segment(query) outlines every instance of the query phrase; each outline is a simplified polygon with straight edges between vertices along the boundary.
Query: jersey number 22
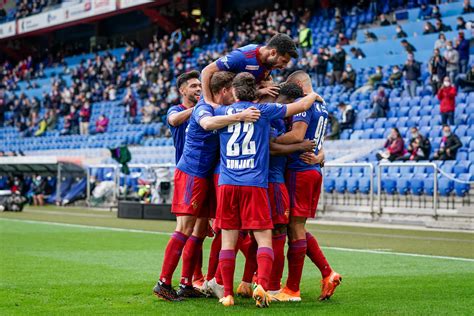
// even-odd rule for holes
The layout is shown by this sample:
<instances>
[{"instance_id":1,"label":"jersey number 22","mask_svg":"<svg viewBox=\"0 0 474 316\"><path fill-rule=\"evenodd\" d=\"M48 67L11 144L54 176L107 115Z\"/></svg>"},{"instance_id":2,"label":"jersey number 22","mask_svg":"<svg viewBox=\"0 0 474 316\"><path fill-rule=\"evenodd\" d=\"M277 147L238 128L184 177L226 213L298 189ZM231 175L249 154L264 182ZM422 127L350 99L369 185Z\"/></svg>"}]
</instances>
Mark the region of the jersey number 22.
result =
<instances>
[{"instance_id":1,"label":"jersey number 22","mask_svg":"<svg viewBox=\"0 0 474 316\"><path fill-rule=\"evenodd\" d=\"M254 155L256 152L256 145L252 138L254 131L254 124L249 122L243 123L236 123L228 126L227 131L232 134L227 144L226 148L227 156L230 157L236 157L242 155ZM240 152L240 143L236 142L242 132L246 133L244 138L242 142L242 152Z\"/></svg>"}]
</instances>

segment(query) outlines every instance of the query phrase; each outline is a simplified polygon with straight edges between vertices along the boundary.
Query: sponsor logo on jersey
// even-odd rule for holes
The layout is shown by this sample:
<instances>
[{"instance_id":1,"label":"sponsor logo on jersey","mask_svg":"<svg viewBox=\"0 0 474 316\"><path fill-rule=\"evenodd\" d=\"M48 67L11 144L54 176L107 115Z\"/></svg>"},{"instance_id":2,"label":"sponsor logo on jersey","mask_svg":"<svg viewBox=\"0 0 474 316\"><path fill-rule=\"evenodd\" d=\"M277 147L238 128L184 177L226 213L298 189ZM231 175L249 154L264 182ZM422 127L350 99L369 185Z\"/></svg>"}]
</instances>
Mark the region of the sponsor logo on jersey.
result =
<instances>
[{"instance_id":1,"label":"sponsor logo on jersey","mask_svg":"<svg viewBox=\"0 0 474 316\"><path fill-rule=\"evenodd\" d=\"M256 65L246 65L245 69L248 70L252 71L256 71L259 70L260 66Z\"/></svg>"}]
</instances>

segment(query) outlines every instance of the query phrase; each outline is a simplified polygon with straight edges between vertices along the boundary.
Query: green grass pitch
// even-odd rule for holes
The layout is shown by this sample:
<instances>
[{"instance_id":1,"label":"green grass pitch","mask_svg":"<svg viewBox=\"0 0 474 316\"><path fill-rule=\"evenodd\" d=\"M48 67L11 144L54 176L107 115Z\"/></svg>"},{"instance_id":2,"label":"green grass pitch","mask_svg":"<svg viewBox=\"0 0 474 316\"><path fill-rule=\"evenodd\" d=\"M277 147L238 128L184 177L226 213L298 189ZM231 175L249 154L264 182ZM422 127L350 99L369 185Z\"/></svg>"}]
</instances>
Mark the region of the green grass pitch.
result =
<instances>
[{"instance_id":1,"label":"green grass pitch","mask_svg":"<svg viewBox=\"0 0 474 316\"><path fill-rule=\"evenodd\" d=\"M111 213L77 210L70 214L62 209L51 209L45 212L32 209L20 214L0 214L0 315L124 314L205 315L221 313L296 315L474 315L474 260L466 261L425 256L417 257L334 248L339 247L415 253L420 254L474 258L474 234L363 228L336 226L310 225L310 229L318 236L328 259L334 269L343 275L343 282L331 300L318 303L320 273L308 259L305 264L301 290L303 302L299 303L273 303L268 310L257 310L252 300L237 299L236 306L227 309L219 305L216 298L188 300L178 303L162 302L152 295L152 288L158 276L168 235L146 233L151 230L167 233L173 231L173 222L119 220ZM144 231L122 231L81 226L66 226L37 221L57 222L108 227L131 228ZM243 260L240 254L236 273L236 287L243 269ZM204 263L206 267L210 240L205 242ZM175 274L175 285L180 275L180 266Z\"/></svg>"}]
</instances>

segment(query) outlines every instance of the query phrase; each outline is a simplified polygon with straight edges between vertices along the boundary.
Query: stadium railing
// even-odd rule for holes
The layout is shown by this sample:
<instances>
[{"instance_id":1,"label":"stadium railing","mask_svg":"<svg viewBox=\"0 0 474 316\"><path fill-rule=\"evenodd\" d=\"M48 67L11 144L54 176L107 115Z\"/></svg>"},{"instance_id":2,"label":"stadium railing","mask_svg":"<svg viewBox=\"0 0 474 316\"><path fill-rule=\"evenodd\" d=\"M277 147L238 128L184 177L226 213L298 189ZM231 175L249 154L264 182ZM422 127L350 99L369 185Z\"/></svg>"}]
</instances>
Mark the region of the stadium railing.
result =
<instances>
[{"instance_id":1,"label":"stadium railing","mask_svg":"<svg viewBox=\"0 0 474 316\"><path fill-rule=\"evenodd\" d=\"M333 162L329 162L324 164L323 170L326 170L326 168L348 168L357 167L368 168L370 171L370 181L369 200L370 198L369 204L370 212L373 216L374 208L374 168L373 164L367 162L341 163ZM323 177L322 190L321 194L321 198L323 207L323 211L325 211L324 188L324 175Z\"/></svg>"},{"instance_id":2,"label":"stadium railing","mask_svg":"<svg viewBox=\"0 0 474 316\"><path fill-rule=\"evenodd\" d=\"M382 170L383 167L398 167L402 168L411 167L426 167L434 169L433 184L433 215L436 220L437 218L438 202L438 168L435 163L423 162L381 162L378 164L377 175L377 185L378 213L382 215L382 202L381 198L382 186L382 179L383 175Z\"/></svg>"}]
</instances>

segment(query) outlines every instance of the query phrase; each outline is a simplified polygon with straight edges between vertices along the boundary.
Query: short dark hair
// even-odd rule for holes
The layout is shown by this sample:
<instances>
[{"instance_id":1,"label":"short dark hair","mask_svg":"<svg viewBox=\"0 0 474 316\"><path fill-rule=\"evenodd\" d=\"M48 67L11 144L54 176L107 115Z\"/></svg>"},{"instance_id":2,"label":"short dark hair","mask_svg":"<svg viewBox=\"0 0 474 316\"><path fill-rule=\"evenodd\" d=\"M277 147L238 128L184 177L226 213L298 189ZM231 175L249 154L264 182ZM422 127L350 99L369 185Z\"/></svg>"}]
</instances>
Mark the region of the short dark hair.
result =
<instances>
[{"instance_id":1,"label":"short dark hair","mask_svg":"<svg viewBox=\"0 0 474 316\"><path fill-rule=\"evenodd\" d=\"M287 54L294 58L298 58L298 54L296 45L292 39L287 35L285 34L279 33L275 35L269 40L269 41L266 46L270 48L275 48L278 54L282 56L286 55Z\"/></svg>"},{"instance_id":2,"label":"short dark hair","mask_svg":"<svg viewBox=\"0 0 474 316\"><path fill-rule=\"evenodd\" d=\"M243 72L236 75L232 82L232 87L234 88L235 94L238 100L243 101L252 101L256 100L257 90L255 77L251 73Z\"/></svg>"},{"instance_id":3,"label":"short dark hair","mask_svg":"<svg viewBox=\"0 0 474 316\"><path fill-rule=\"evenodd\" d=\"M216 94L220 92L223 88L229 88L232 86L232 82L235 76L235 73L230 72L226 71L218 71L213 74L210 81L210 89L212 93L212 94Z\"/></svg>"},{"instance_id":4,"label":"short dark hair","mask_svg":"<svg viewBox=\"0 0 474 316\"><path fill-rule=\"evenodd\" d=\"M195 70L191 70L193 71L186 72L178 76L176 83L178 90L184 84L188 81L192 79L199 79L200 75L199 71Z\"/></svg>"},{"instance_id":5,"label":"short dark hair","mask_svg":"<svg viewBox=\"0 0 474 316\"><path fill-rule=\"evenodd\" d=\"M294 100L298 98L300 98L304 96L303 90L298 84L294 83L285 83L281 85L280 90L280 95L285 97L288 99Z\"/></svg>"}]
</instances>

